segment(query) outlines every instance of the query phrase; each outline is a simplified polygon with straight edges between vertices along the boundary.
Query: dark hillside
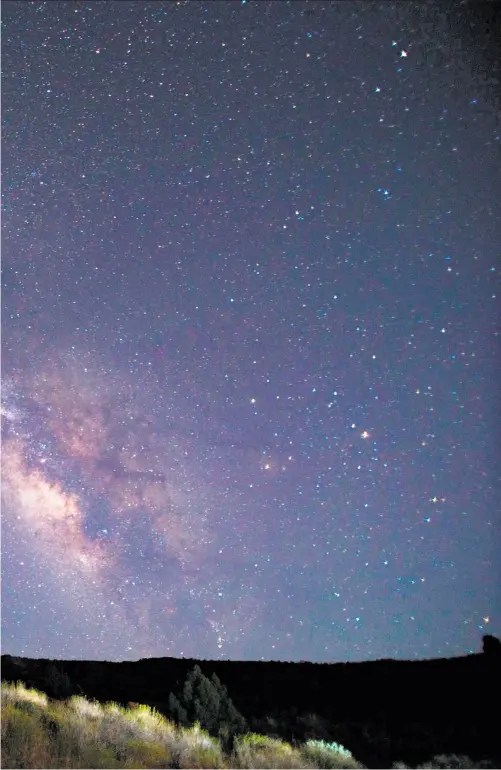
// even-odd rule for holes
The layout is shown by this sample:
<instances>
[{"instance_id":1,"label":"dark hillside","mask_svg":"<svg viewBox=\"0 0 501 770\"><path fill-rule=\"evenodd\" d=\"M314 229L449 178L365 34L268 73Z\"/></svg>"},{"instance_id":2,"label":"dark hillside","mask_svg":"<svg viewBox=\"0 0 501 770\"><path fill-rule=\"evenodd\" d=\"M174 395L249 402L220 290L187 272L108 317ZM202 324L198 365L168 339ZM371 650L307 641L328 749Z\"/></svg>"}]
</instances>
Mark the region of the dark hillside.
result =
<instances>
[{"instance_id":1,"label":"dark hillside","mask_svg":"<svg viewBox=\"0 0 501 770\"><path fill-rule=\"evenodd\" d=\"M501 645L484 643L484 652L457 658L414 661L379 660L374 662L325 664L274 662L203 661L170 658L142 659L136 662L48 661L2 656L2 679L9 681L23 680L28 685L47 690L48 668L51 664L70 679L72 690L101 701L114 700L125 704L131 701L151 704L168 715L168 693L179 691L188 673L197 662L208 677L214 672L227 687L236 706L251 724L263 730L271 724L275 733L289 739L311 737L329 738L343 742L364 762L375 768L396 760L423 761L438 753L464 753L476 759L489 758L501 762L501 754L496 731L497 713L492 705L492 693L498 693L501 682Z\"/></svg>"}]
</instances>

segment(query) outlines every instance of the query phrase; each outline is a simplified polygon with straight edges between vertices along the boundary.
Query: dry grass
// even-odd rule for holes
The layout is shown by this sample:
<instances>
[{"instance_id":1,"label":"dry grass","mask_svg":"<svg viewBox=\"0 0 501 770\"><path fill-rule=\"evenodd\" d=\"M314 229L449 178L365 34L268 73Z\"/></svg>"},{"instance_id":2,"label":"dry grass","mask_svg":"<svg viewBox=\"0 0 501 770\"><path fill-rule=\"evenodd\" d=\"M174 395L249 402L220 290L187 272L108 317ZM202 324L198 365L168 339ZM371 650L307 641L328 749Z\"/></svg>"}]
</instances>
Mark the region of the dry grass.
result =
<instances>
[{"instance_id":1,"label":"dry grass","mask_svg":"<svg viewBox=\"0 0 501 770\"><path fill-rule=\"evenodd\" d=\"M103 706L76 695L64 703L49 700L43 693L26 689L20 682L15 685L2 684L2 768L166 768L174 766L172 760L180 739L177 728L156 711L145 706L125 709L113 703Z\"/></svg>"},{"instance_id":2,"label":"dry grass","mask_svg":"<svg viewBox=\"0 0 501 770\"><path fill-rule=\"evenodd\" d=\"M113 702L103 705L75 695L65 702L53 701L43 693L27 688L20 682L14 685L1 683L1 714L2 768L153 768L259 768L268 769L277 768L304 769L323 768L327 770L364 768L343 746L312 740L298 747L276 738L250 733L237 738L232 756L224 755L219 741L212 737L197 724L188 729L179 728L154 709L140 704L126 709ZM450 755L435 758L421 768L469 768L474 766L469 758ZM485 762L475 765L486 768L493 767L492 763ZM394 767L405 767L404 763L395 763Z\"/></svg>"},{"instance_id":3,"label":"dry grass","mask_svg":"<svg viewBox=\"0 0 501 770\"><path fill-rule=\"evenodd\" d=\"M232 767L239 768L297 768L314 767L314 765L305 763L299 752L289 744L282 740L261 735L250 733L239 738L236 743Z\"/></svg>"},{"instance_id":4,"label":"dry grass","mask_svg":"<svg viewBox=\"0 0 501 770\"><path fill-rule=\"evenodd\" d=\"M179 728L152 708L140 704L125 709L114 702L103 705L80 696L73 696L65 702L53 701L37 691L26 689L22 683L14 685L2 684L2 768L180 768L277 768L358 767L353 759L350 765L340 763L316 765L313 757L283 741L252 733L238 738L232 756L225 756L218 740L212 737L197 724L188 729Z\"/></svg>"}]
</instances>

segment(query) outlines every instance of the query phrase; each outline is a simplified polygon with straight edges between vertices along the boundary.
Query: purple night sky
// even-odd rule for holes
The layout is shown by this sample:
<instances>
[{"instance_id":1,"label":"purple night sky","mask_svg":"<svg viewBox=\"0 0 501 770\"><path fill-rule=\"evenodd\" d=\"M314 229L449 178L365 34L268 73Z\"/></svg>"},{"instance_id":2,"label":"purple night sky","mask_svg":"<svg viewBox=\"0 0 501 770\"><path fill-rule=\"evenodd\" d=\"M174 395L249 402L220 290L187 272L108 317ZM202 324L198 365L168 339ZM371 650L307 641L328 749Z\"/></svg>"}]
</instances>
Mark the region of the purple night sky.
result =
<instances>
[{"instance_id":1,"label":"purple night sky","mask_svg":"<svg viewBox=\"0 0 501 770\"><path fill-rule=\"evenodd\" d=\"M159 2L3 1L3 28L3 331L2 652L33 657L121 660L152 656L329 661L452 656L480 650L482 633L501 634L499 363L500 130L481 56L460 40L440 6L418 3L220 1Z\"/></svg>"}]
</instances>

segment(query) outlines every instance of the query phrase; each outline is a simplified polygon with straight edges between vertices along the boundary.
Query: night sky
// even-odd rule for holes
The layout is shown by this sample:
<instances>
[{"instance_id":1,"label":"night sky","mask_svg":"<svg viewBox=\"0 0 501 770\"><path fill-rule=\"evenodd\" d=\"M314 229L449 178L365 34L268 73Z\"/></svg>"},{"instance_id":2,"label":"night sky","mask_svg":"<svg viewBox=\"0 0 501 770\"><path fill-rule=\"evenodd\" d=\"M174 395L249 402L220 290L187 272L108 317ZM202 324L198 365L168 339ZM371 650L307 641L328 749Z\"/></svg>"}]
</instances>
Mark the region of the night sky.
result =
<instances>
[{"instance_id":1,"label":"night sky","mask_svg":"<svg viewBox=\"0 0 501 770\"><path fill-rule=\"evenodd\" d=\"M488 62L451 24L444 9L420 2L150 2L15 2L3 1L3 367L2 652L33 657L121 660L155 656L279 660L343 661L450 656L480 651L482 633L501 634L500 419L499 363L500 132Z\"/></svg>"}]
</instances>

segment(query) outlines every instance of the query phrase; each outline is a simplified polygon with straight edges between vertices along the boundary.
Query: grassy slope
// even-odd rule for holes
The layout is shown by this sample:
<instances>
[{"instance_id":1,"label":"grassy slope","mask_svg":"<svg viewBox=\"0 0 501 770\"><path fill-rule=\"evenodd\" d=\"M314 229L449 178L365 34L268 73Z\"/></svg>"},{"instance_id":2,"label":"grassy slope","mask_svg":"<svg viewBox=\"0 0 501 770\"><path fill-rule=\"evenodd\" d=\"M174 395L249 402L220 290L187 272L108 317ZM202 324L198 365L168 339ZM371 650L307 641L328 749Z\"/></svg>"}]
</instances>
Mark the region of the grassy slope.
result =
<instances>
[{"instance_id":1,"label":"grassy slope","mask_svg":"<svg viewBox=\"0 0 501 770\"><path fill-rule=\"evenodd\" d=\"M141 705L125 708L111 702L103 706L77 695L64 702L50 700L46 695L36 690L28 690L21 682L15 685L2 683L2 768L291 768L362 768L342 746L337 750L311 742L295 748L283 741L250 733L237 739L234 752L225 756L218 741L196 725L189 729L179 728L150 707Z\"/></svg>"},{"instance_id":2,"label":"grassy slope","mask_svg":"<svg viewBox=\"0 0 501 770\"><path fill-rule=\"evenodd\" d=\"M44 694L19 682L15 685L2 683L1 728L3 768L309 768L363 768L349 752L339 745L310 740L303 745L292 746L284 741L252 733L238 738L233 753L225 755L218 740L210 736L197 725L187 729L180 728L150 707L135 704L130 708L123 708L114 703L103 705L76 695L64 702L51 700ZM421 767L436 768L471 768L474 764L466 757L437 757ZM406 767L401 762L394 767ZM483 767L492 767L488 762Z\"/></svg>"}]
</instances>

